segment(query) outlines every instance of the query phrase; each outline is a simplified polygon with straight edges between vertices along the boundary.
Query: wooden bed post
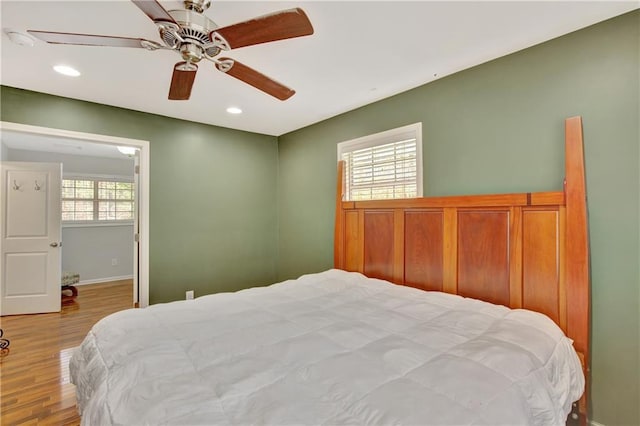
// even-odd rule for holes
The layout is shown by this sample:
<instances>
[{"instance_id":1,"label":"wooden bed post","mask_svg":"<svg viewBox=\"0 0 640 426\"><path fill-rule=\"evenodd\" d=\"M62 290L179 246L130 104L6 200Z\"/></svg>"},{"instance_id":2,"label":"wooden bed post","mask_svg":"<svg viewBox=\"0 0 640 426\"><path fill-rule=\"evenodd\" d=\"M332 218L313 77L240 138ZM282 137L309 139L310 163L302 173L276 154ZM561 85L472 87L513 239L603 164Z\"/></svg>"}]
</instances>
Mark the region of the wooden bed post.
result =
<instances>
[{"instance_id":1,"label":"wooden bed post","mask_svg":"<svg viewBox=\"0 0 640 426\"><path fill-rule=\"evenodd\" d=\"M584 153L583 144L582 123L581 116L565 119L565 182L564 186L566 203L566 256L565 260L567 297L567 333L574 341L574 345L582 359L586 382L585 393L580 402L580 413L587 417L587 407L589 388L589 363L589 321L590 299L589 254L589 242L588 233Z\"/></svg>"}]
</instances>

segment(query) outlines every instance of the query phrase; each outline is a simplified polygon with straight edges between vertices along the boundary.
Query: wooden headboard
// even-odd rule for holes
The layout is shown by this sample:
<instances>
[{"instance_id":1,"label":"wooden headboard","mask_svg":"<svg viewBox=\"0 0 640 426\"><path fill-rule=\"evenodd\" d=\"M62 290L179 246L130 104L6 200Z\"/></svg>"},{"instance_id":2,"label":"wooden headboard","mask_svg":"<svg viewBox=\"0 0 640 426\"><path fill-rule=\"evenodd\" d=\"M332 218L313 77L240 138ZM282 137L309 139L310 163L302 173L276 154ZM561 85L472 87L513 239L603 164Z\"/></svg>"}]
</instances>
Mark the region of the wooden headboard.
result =
<instances>
[{"instance_id":1,"label":"wooden headboard","mask_svg":"<svg viewBox=\"0 0 640 426\"><path fill-rule=\"evenodd\" d=\"M370 277L385 279L402 285L457 294L515 308L523 308L544 313L556 322L573 341L583 363L588 385L589 342L589 256L584 161L581 117L572 117L565 120L565 179L563 191L419 198L375 201L344 201L344 164L340 161L338 168L334 249L334 266L340 269L360 272ZM586 397L582 396L580 411L586 419Z\"/></svg>"}]
</instances>

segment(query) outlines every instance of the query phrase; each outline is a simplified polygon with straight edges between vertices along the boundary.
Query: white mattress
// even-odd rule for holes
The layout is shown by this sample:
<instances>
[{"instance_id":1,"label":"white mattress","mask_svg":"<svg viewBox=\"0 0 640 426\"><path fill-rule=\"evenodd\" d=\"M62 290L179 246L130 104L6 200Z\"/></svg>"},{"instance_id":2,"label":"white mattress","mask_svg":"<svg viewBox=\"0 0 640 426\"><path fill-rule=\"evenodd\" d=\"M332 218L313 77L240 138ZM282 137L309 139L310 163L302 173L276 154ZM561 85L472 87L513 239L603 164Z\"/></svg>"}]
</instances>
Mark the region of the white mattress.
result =
<instances>
[{"instance_id":1,"label":"white mattress","mask_svg":"<svg viewBox=\"0 0 640 426\"><path fill-rule=\"evenodd\" d=\"M578 358L570 341L547 316L524 310L514 310L471 299L435 292L426 292L338 270L331 270L268 286L118 312L96 323L72 358L70 366L84 425L124 424L128 425L263 424L302 424L495 425L500 424L563 425L571 405L583 393L584 379Z\"/></svg>"}]
</instances>

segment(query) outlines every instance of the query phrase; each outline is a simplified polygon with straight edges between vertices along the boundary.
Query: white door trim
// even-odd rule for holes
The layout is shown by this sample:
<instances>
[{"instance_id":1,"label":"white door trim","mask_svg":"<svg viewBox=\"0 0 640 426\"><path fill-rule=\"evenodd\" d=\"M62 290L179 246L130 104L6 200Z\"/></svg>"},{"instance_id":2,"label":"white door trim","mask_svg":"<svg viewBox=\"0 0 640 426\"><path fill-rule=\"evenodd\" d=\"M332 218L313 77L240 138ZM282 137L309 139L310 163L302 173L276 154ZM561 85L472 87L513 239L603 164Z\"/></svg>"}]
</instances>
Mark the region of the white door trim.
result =
<instances>
[{"instance_id":1,"label":"white door trim","mask_svg":"<svg viewBox=\"0 0 640 426\"><path fill-rule=\"evenodd\" d=\"M0 121L0 131L5 130L40 135L63 137L82 143L83 141L121 146L130 146L140 149L140 183L139 216L140 220L139 237L139 302L139 307L146 307L149 303L149 192L150 146L149 141L73 131L36 126Z\"/></svg>"}]
</instances>

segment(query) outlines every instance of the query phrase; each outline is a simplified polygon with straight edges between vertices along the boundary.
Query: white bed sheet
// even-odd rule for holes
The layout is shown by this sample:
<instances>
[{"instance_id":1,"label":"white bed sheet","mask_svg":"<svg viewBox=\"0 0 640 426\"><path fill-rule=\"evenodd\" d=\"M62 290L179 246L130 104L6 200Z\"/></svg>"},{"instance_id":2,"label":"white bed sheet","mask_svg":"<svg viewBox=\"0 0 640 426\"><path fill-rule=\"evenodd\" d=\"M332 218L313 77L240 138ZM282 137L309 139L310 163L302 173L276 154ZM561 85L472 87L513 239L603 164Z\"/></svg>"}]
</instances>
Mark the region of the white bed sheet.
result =
<instances>
[{"instance_id":1,"label":"white bed sheet","mask_svg":"<svg viewBox=\"0 0 640 426\"><path fill-rule=\"evenodd\" d=\"M120 424L124 425L267 424L314 424L491 425L504 424L563 425L570 408L583 392L584 379L578 358L569 340L548 317L531 311L517 310L438 292L426 292L338 270L331 270L264 287L117 312L96 323L70 362L72 382L77 386L78 405L84 425Z\"/></svg>"}]
</instances>

